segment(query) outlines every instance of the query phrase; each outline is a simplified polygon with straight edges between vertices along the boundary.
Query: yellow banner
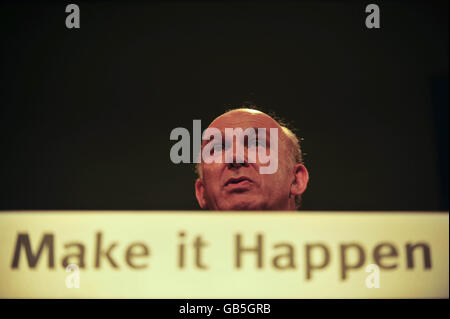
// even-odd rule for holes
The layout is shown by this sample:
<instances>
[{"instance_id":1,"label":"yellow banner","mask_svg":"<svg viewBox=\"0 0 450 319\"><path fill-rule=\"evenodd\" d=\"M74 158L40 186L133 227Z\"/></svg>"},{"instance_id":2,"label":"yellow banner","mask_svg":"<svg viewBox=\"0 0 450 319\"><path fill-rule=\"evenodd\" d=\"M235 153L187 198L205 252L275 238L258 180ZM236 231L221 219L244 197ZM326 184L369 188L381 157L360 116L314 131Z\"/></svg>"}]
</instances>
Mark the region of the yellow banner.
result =
<instances>
[{"instance_id":1,"label":"yellow banner","mask_svg":"<svg viewBox=\"0 0 450 319\"><path fill-rule=\"evenodd\" d=\"M441 298L449 298L449 213L361 212L218 212L56 211L0 212L0 298L7 298Z\"/></svg>"}]
</instances>

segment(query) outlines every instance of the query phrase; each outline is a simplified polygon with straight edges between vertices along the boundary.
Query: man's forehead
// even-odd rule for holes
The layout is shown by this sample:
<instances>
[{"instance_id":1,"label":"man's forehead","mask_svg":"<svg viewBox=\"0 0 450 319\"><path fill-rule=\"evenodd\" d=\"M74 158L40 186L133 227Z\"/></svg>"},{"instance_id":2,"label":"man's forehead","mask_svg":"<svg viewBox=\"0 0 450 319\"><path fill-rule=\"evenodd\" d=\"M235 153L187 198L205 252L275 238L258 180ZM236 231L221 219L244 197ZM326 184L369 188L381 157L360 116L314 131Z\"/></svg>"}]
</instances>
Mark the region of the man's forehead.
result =
<instances>
[{"instance_id":1,"label":"man's forehead","mask_svg":"<svg viewBox=\"0 0 450 319\"><path fill-rule=\"evenodd\" d=\"M214 127L222 131L225 128L236 128L238 127L243 129L250 128L277 128L282 129L279 125L273 118L266 114L262 112L254 110L246 109L241 109L237 110L233 110L223 114L215 119L208 127Z\"/></svg>"}]
</instances>

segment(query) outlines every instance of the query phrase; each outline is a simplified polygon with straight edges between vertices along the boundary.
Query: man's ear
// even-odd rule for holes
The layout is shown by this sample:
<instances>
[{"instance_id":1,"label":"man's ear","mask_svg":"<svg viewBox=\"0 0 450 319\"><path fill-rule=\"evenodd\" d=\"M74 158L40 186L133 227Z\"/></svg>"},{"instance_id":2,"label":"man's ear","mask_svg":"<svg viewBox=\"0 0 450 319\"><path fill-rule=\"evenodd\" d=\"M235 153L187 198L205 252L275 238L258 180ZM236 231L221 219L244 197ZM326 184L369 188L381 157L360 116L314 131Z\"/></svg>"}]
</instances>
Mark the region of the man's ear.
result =
<instances>
[{"instance_id":1,"label":"man's ear","mask_svg":"<svg viewBox=\"0 0 450 319\"><path fill-rule=\"evenodd\" d=\"M290 193L295 196L300 195L306 190L308 181L309 179L309 175L307 170L305 166L301 164L296 164L294 167L293 171L294 175L294 180L292 184L291 185Z\"/></svg>"},{"instance_id":2,"label":"man's ear","mask_svg":"<svg viewBox=\"0 0 450 319\"><path fill-rule=\"evenodd\" d=\"M200 178L197 178L196 182L195 183L195 187L196 197L200 207L203 209L206 209L207 207L207 203L205 197L205 188L203 182Z\"/></svg>"}]
</instances>

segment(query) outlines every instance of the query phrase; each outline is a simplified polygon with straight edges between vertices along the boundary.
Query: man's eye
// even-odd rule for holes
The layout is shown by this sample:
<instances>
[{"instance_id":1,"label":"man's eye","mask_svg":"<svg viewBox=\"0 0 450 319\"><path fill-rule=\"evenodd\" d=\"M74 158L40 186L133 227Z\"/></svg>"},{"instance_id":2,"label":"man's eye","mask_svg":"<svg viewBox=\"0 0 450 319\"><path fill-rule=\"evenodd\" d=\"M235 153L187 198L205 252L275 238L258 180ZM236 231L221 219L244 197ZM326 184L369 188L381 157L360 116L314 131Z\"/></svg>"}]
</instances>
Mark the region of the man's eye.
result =
<instances>
[{"instance_id":1,"label":"man's eye","mask_svg":"<svg viewBox=\"0 0 450 319\"><path fill-rule=\"evenodd\" d=\"M259 147L264 147L267 145L263 143L265 141L258 139L253 139L255 140L250 140L248 144L248 147L254 147L252 146Z\"/></svg>"},{"instance_id":2,"label":"man's eye","mask_svg":"<svg viewBox=\"0 0 450 319\"><path fill-rule=\"evenodd\" d=\"M224 148L224 145L222 144L215 144L211 149L210 154L213 155L217 152L221 152Z\"/></svg>"},{"instance_id":3,"label":"man's eye","mask_svg":"<svg viewBox=\"0 0 450 319\"><path fill-rule=\"evenodd\" d=\"M257 146L259 146L259 141L256 139L252 139L248 141L248 147Z\"/></svg>"}]
</instances>

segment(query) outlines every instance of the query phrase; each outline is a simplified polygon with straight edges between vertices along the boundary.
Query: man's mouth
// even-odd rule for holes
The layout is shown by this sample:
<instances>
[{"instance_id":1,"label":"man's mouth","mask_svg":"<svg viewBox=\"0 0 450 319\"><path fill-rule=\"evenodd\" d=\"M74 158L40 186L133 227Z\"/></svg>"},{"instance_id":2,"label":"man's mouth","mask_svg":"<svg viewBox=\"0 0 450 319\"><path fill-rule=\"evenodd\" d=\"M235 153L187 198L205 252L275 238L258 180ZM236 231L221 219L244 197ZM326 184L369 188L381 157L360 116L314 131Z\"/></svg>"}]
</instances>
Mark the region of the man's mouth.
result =
<instances>
[{"instance_id":1,"label":"man's mouth","mask_svg":"<svg viewBox=\"0 0 450 319\"><path fill-rule=\"evenodd\" d=\"M253 182L250 178L246 177L240 177L236 178L232 178L228 179L224 185L224 187L233 187L231 188L247 186Z\"/></svg>"}]
</instances>

